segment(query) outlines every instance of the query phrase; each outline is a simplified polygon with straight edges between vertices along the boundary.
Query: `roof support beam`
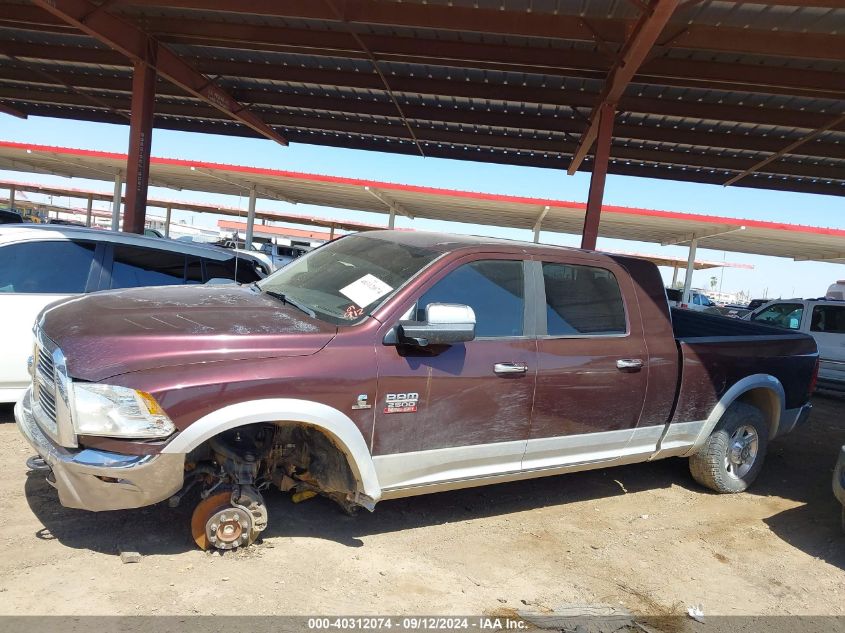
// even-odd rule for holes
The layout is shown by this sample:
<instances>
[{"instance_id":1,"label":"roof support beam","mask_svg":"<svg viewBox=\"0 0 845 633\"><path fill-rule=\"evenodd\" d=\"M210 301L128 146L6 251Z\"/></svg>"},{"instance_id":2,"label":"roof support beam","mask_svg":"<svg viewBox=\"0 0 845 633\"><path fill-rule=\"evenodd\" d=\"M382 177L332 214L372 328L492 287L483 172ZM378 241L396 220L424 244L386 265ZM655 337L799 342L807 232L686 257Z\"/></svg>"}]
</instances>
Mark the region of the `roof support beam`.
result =
<instances>
[{"instance_id":1,"label":"roof support beam","mask_svg":"<svg viewBox=\"0 0 845 633\"><path fill-rule=\"evenodd\" d=\"M92 221L93 199L93 195L89 193L87 197L86 218L86 227L90 227Z\"/></svg>"},{"instance_id":2,"label":"roof support beam","mask_svg":"<svg viewBox=\"0 0 845 633\"><path fill-rule=\"evenodd\" d=\"M412 220L414 219L414 215L408 211L405 207L388 196L381 191L368 185L363 188L371 195L378 200L388 208L393 216L398 213Z\"/></svg>"},{"instance_id":3,"label":"roof support beam","mask_svg":"<svg viewBox=\"0 0 845 633\"><path fill-rule=\"evenodd\" d=\"M155 40L143 30L109 13L96 11L98 6L86 0L32 0L34 4L130 58L134 62L145 61L149 50L155 46L157 50L155 68L157 72L192 95L205 101L262 136L286 146L288 142L274 130L205 76L164 46L156 44Z\"/></svg>"},{"instance_id":4,"label":"roof support beam","mask_svg":"<svg viewBox=\"0 0 845 633\"><path fill-rule=\"evenodd\" d=\"M550 209L550 206L546 205L538 216L533 226L533 230L534 234L533 239L534 243L539 243L540 233L542 223L548 213Z\"/></svg>"},{"instance_id":5,"label":"roof support beam","mask_svg":"<svg viewBox=\"0 0 845 633\"><path fill-rule=\"evenodd\" d=\"M581 248L592 250L596 248L606 177L607 173L615 112L614 104L608 103L602 103L598 113L597 148L591 176L588 198L582 235Z\"/></svg>"},{"instance_id":6,"label":"roof support beam","mask_svg":"<svg viewBox=\"0 0 845 633\"><path fill-rule=\"evenodd\" d=\"M816 257L798 256L794 256L793 259L795 261L820 261L825 262L829 261L833 262L841 260L845 260L845 252L830 254Z\"/></svg>"},{"instance_id":7,"label":"roof support beam","mask_svg":"<svg viewBox=\"0 0 845 633\"><path fill-rule=\"evenodd\" d=\"M376 0L346 0L344 17L349 23L498 34L553 39L567 39L593 42L593 33L578 15L533 11L507 10L503 7L477 8L466 6L444 6L440 3L380 2ZM695 24L688 24L676 46L689 49L721 51L809 58L838 59L836 50L838 36L825 33L801 33L797 38L795 32ZM334 21L339 20L323 3L310 0L244 0L238 3L231 0L132 0L132 5L162 6L224 12L235 10L267 16ZM591 18L591 27L608 43L621 43L625 41L629 24L627 20L610 18ZM330 32L315 30L315 37L319 39ZM830 0L812 0L831 8ZM418 44L416 52L425 51L426 47ZM686 16L679 11L679 23Z\"/></svg>"},{"instance_id":8,"label":"roof support beam","mask_svg":"<svg viewBox=\"0 0 845 633\"><path fill-rule=\"evenodd\" d=\"M136 61L134 70L126 186L123 231L140 234L144 233L146 215L153 117L155 102L155 94L156 72L154 66L144 61ZM150 61L154 63L156 53L154 41L150 41L152 48L148 53Z\"/></svg>"},{"instance_id":9,"label":"roof support beam","mask_svg":"<svg viewBox=\"0 0 845 633\"><path fill-rule=\"evenodd\" d=\"M838 99L845 98L845 92L837 72L683 59L657 57L645 61L633 81L692 87ZM573 50L555 60L540 56L542 49L523 49L517 59L512 48L497 55L498 46L486 44L473 55L466 50L467 65L481 68L498 66L521 72L539 72L550 75L601 79L606 75L609 64L603 55L589 51ZM376 74L349 73L313 67L285 66L278 64L257 65L231 59L223 52L214 56L214 49L219 48L221 42L208 42L215 59L195 58L190 61L201 72L228 75L375 88L379 88L380 80ZM4 41L3 47L20 57L36 59L59 59L93 64L122 65L123 57L110 50L70 46ZM434 50L430 41L422 41L417 50L428 51L426 55L419 54L420 63L438 64L438 60L427 56ZM241 49L261 48L269 51L284 52L278 45L267 46L254 42L236 44ZM379 59L384 62L392 60L383 43L379 48ZM391 87L397 91L401 90L403 77L391 76ZM429 93L450 94L447 88L430 88ZM279 30L279 41L287 42L288 29ZM338 55L337 49L325 49L314 54ZM363 53L348 52L345 57L364 57ZM210 38L217 27L213 23L208 28ZM425 84L436 85L438 80L426 80ZM4 5L0 5L0 18L4 17ZM344 77L356 83L343 84ZM417 93L422 78L417 77ZM16 12L23 5L14 5ZM529 100L523 97L516 102Z\"/></svg>"},{"instance_id":10,"label":"roof support beam","mask_svg":"<svg viewBox=\"0 0 845 633\"><path fill-rule=\"evenodd\" d=\"M598 102L594 107L590 118L591 122L581 138L580 143L567 170L570 175L576 172L598 136L600 114L606 106L615 107L627 87L653 47L668 21L679 4L679 0L654 0L650 11L642 14L628 40L623 46L619 60L612 67L608 74Z\"/></svg>"},{"instance_id":11,"label":"roof support beam","mask_svg":"<svg viewBox=\"0 0 845 633\"><path fill-rule=\"evenodd\" d=\"M672 65L671 77L686 77L682 82L684 86L716 87L703 79L725 75L717 82L721 89L744 90L793 96L800 95L832 99L845 99L845 87L839 89L840 77L835 73L829 72L735 65L657 58L644 64L643 69L656 63ZM625 111L659 113L667 115L788 126L813 130L825 124L830 116L815 112L756 106L668 100L625 95L618 108ZM517 106L524 104L541 104L592 107L596 100L596 94L502 84L433 79L422 76L410 77L391 75L390 86L397 93L424 94L487 99L493 89L498 99L512 102ZM218 73L231 77L243 77L376 90L383 90L383 84L375 73L346 72L314 67L287 66L280 63L256 64L228 59L219 41L208 57L191 57L190 62L201 71ZM3 40L0 45L4 54L36 60L59 59L83 64L128 65L122 56L110 50L68 46L53 46ZM556 75L575 76L570 70L545 67L541 72ZM662 73L636 76L637 81L644 80L661 83ZM0 77L20 78L20 69L3 68ZM73 76L61 75L65 80L75 80L91 70L76 68ZM252 102L255 91L238 91ZM593 73L598 79L606 74L606 70ZM406 105L403 109L411 118L416 118ZM101 77L100 82L120 81ZM525 65L520 65L521 72L529 70ZM160 86L159 94L167 90ZM567 52L566 61L572 58Z\"/></svg>"},{"instance_id":12,"label":"roof support beam","mask_svg":"<svg viewBox=\"0 0 845 633\"><path fill-rule=\"evenodd\" d=\"M189 170L204 174L210 177L243 189L249 192L254 191L263 197L296 205L297 201L273 190L234 178L221 176L210 169L191 166Z\"/></svg>"},{"instance_id":13,"label":"roof support beam","mask_svg":"<svg viewBox=\"0 0 845 633\"><path fill-rule=\"evenodd\" d=\"M403 106L406 116L417 121L443 121L484 126L520 128L526 125L526 116L519 111L531 112L530 125L532 130L571 133L583 130L583 123L567 117L540 116L540 106L525 104L519 110L515 108L502 112L471 110L465 107L440 108L422 105ZM709 125L701 124L694 130L644 125L625 125L615 124L613 137L629 139L777 153L781 150L785 141L778 138L714 132L708 132ZM20 97L23 86L27 86L26 95L28 102L53 102L73 100L81 104L83 99L57 94L51 87L60 86L72 80L78 89L118 91L123 98L131 88L129 78L76 73L56 75L56 82L38 81L38 86L32 86L30 71L20 68L0 71L0 99ZM367 115L396 118L395 108L387 101L362 101L325 96L296 94L258 90L238 90L238 96L251 102L256 110L283 108L315 109L344 115ZM818 157L845 158L845 145L829 142L817 142L795 148L791 153ZM167 85L158 85L158 95L172 95L178 93L180 89ZM261 114L268 123L286 120L287 114ZM23 85L10 85L2 80L7 78Z\"/></svg>"},{"instance_id":14,"label":"roof support beam","mask_svg":"<svg viewBox=\"0 0 845 633\"><path fill-rule=\"evenodd\" d=\"M112 214L111 229L117 232L120 228L121 204L122 198L122 174L118 171L114 177L114 193L112 203Z\"/></svg>"},{"instance_id":15,"label":"roof support beam","mask_svg":"<svg viewBox=\"0 0 845 633\"><path fill-rule=\"evenodd\" d=\"M10 106L4 104L0 101L0 112L17 118L26 119L28 118L28 115Z\"/></svg>"},{"instance_id":16,"label":"roof support beam","mask_svg":"<svg viewBox=\"0 0 845 633\"><path fill-rule=\"evenodd\" d=\"M661 242L662 246L678 245L707 238L745 230L747 228L743 225L741 226L727 226L706 231L698 231L694 233L679 236L670 240Z\"/></svg>"},{"instance_id":17,"label":"roof support beam","mask_svg":"<svg viewBox=\"0 0 845 633\"><path fill-rule=\"evenodd\" d=\"M723 186L730 186L745 177L760 170L767 165L787 154L793 153L797 148L817 138L827 131L845 122L845 113L835 119L831 120L827 125L816 130L798 139L792 143L725 182Z\"/></svg>"},{"instance_id":18,"label":"roof support beam","mask_svg":"<svg viewBox=\"0 0 845 633\"><path fill-rule=\"evenodd\" d=\"M244 246L245 250L251 250L252 246L254 230L254 226L256 206L257 196L256 187L252 186L250 190L248 208L247 222L245 238L245 244Z\"/></svg>"},{"instance_id":19,"label":"roof support beam","mask_svg":"<svg viewBox=\"0 0 845 633\"><path fill-rule=\"evenodd\" d=\"M361 49L365 52L381 81L409 134L413 140L421 156L425 158L425 153L411 125L380 67L379 62L371 50L362 39L350 26L344 15L339 11L332 0L325 0L326 4L337 19L343 23L350 35L356 42Z\"/></svg>"},{"instance_id":20,"label":"roof support beam","mask_svg":"<svg viewBox=\"0 0 845 633\"><path fill-rule=\"evenodd\" d=\"M693 272L695 267L695 260L698 243L697 239L693 238L690 242L688 253L688 259L681 302L688 305L691 301L691 289Z\"/></svg>"}]
</instances>

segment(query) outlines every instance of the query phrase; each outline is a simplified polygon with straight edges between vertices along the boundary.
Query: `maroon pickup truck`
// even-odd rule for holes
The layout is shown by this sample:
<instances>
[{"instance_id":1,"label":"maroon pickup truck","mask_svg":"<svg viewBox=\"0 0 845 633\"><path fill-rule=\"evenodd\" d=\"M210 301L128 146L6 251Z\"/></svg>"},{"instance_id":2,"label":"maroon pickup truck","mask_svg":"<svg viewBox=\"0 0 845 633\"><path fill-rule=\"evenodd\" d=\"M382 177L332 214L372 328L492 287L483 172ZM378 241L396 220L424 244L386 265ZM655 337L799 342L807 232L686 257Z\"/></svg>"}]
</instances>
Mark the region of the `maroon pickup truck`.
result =
<instances>
[{"instance_id":1,"label":"maroon pickup truck","mask_svg":"<svg viewBox=\"0 0 845 633\"><path fill-rule=\"evenodd\" d=\"M28 461L32 470L44 470L65 506L96 511L138 507L169 499L173 506L192 489L200 495L192 520L192 533L199 547L229 549L250 544L269 522L260 490L278 488L301 498L322 493L349 510L373 507L379 500L677 456L688 456L693 478L718 492L743 491L759 474L769 441L806 420L819 360L813 338L768 326L669 308L656 266L633 258L509 241L425 233L382 231L343 237L302 257L261 282L241 287L152 288L98 293L48 307L38 318L31 370L33 383L14 411L19 428L39 454Z\"/></svg>"}]
</instances>

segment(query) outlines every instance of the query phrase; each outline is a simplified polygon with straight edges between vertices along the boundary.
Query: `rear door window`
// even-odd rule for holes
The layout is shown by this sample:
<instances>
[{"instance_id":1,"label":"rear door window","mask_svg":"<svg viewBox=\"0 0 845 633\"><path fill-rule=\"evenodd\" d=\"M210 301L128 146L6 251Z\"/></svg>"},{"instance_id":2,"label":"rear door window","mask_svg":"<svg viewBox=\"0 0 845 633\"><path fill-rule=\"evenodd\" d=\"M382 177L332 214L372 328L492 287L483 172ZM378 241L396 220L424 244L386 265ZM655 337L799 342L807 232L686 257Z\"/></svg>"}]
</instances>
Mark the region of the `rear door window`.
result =
<instances>
[{"instance_id":1,"label":"rear door window","mask_svg":"<svg viewBox=\"0 0 845 633\"><path fill-rule=\"evenodd\" d=\"M626 317L621 291L616 278L611 271L601 268L586 266L544 262L542 265L546 302L547 331L549 336L586 335L618 335L627 333Z\"/></svg>"},{"instance_id":2,"label":"rear door window","mask_svg":"<svg viewBox=\"0 0 845 633\"><path fill-rule=\"evenodd\" d=\"M96 246L94 242L63 240L61 241L45 241L11 244L0 248L0 293L41 294L76 294L85 292L95 258Z\"/></svg>"},{"instance_id":3,"label":"rear door window","mask_svg":"<svg viewBox=\"0 0 845 633\"><path fill-rule=\"evenodd\" d=\"M186 258L184 254L149 248L121 245L114 245L111 281L111 289L150 286L178 285L185 283L185 272Z\"/></svg>"},{"instance_id":4,"label":"rear door window","mask_svg":"<svg viewBox=\"0 0 845 633\"><path fill-rule=\"evenodd\" d=\"M514 260L485 260L463 265L448 274L425 293L418 303L417 320L425 320L425 307L431 303L446 303L470 305L476 314L476 337L509 337L522 336L524 331L525 296L523 262Z\"/></svg>"},{"instance_id":5,"label":"rear door window","mask_svg":"<svg viewBox=\"0 0 845 633\"><path fill-rule=\"evenodd\" d=\"M813 308L811 323L811 332L838 334L845 334L845 306L818 305Z\"/></svg>"},{"instance_id":6,"label":"rear door window","mask_svg":"<svg viewBox=\"0 0 845 633\"><path fill-rule=\"evenodd\" d=\"M797 303L777 303L768 307L752 317L752 320L772 325L789 329L799 329L804 310L803 304Z\"/></svg>"}]
</instances>

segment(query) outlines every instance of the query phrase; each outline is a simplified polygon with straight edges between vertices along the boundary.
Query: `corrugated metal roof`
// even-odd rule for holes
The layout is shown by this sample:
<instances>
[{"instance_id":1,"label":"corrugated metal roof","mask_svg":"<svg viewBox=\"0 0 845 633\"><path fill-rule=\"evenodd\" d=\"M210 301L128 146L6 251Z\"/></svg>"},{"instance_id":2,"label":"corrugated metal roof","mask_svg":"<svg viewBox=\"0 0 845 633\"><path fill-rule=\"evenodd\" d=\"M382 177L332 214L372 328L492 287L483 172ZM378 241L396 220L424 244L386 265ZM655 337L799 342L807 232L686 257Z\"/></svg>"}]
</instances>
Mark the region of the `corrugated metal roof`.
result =
<instances>
[{"instance_id":1,"label":"corrugated metal roof","mask_svg":"<svg viewBox=\"0 0 845 633\"><path fill-rule=\"evenodd\" d=\"M368 55L373 54L426 155L531 165L556 169L566 168L596 103L607 73L640 9L628 0L347 0L347 22L338 21L324 2L254 0L124 0L105 9L141 27L219 84L292 141L408 153L419 151ZM840 3L824 4L823 0L781 0L778 4L708 1L683 3L620 100L610 172L722 184L845 114L845 10ZM131 64L121 55L24 0L10 0L0 6L0 104L28 114L125 123L130 105ZM845 120L739 181L738 185L845 195ZM253 136L254 132L163 80L158 82L156 124L162 127ZM370 50L363 50L348 31L357 33Z\"/></svg>"}]
</instances>

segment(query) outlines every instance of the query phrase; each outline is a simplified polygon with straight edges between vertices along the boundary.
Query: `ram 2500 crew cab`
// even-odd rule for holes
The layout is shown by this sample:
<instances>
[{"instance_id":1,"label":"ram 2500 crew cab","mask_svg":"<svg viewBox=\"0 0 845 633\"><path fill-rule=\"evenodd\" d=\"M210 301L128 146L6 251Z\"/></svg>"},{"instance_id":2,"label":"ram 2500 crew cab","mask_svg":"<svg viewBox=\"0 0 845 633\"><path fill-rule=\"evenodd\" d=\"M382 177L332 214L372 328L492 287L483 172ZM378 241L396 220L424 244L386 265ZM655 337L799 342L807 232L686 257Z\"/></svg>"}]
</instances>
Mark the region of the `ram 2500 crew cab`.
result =
<instances>
[{"instance_id":1,"label":"ram 2500 crew cab","mask_svg":"<svg viewBox=\"0 0 845 633\"><path fill-rule=\"evenodd\" d=\"M45 470L63 505L97 511L136 507L183 498L189 489L200 493L191 524L198 546L229 549L250 544L269 522L261 491L272 487L300 495L326 494L348 510L373 507L379 500L676 456L688 456L693 478L718 492L743 491L759 473L769 442L806 420L818 358L813 338L777 328L681 310L670 315L661 278L654 264L631 258L534 244L416 232L383 231L343 237L303 256L264 280L243 287L154 288L97 293L46 308L37 321L31 386L15 411L18 426L39 455L30 459L31 468Z\"/></svg>"}]
</instances>

